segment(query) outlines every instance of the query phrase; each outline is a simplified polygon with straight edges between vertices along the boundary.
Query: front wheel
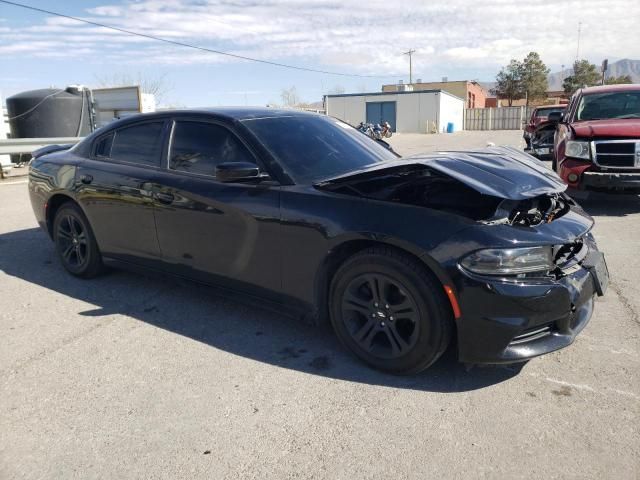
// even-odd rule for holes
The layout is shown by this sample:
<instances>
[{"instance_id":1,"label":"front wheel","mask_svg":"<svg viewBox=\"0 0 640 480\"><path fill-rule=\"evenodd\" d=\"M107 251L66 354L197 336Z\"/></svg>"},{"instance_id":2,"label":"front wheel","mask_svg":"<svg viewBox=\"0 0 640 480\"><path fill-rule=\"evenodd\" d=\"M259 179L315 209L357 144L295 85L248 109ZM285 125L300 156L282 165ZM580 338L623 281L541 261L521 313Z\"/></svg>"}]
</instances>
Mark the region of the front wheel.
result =
<instances>
[{"instance_id":1,"label":"front wheel","mask_svg":"<svg viewBox=\"0 0 640 480\"><path fill-rule=\"evenodd\" d=\"M331 285L329 304L333 327L342 343L358 357L374 368L396 374L410 374L419 372L434 363L445 350L450 340L452 328L452 315L442 287L434 276L413 258L391 249L374 247L357 254L346 261L338 270Z\"/></svg>"},{"instance_id":2,"label":"front wheel","mask_svg":"<svg viewBox=\"0 0 640 480\"><path fill-rule=\"evenodd\" d=\"M53 226L54 241L58 255L63 266L70 274L83 278L91 278L99 274L103 268L102 259L96 241L89 223L84 214L77 205L69 202L60 207L55 216Z\"/></svg>"}]
</instances>

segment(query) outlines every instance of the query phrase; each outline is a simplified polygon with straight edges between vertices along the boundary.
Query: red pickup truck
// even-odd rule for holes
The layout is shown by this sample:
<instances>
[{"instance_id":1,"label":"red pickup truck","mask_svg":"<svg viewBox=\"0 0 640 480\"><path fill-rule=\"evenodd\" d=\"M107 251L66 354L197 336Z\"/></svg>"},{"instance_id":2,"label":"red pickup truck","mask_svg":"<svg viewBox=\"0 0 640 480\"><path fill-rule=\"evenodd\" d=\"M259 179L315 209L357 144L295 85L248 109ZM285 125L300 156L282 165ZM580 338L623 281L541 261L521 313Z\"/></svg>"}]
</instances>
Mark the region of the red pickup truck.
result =
<instances>
[{"instance_id":1,"label":"red pickup truck","mask_svg":"<svg viewBox=\"0 0 640 480\"><path fill-rule=\"evenodd\" d=\"M595 187L613 189L640 188L640 84L589 87L578 90L572 97L565 113L551 113L548 120L556 123L553 154L553 168L570 187L576 189L587 189Z\"/></svg>"}]
</instances>

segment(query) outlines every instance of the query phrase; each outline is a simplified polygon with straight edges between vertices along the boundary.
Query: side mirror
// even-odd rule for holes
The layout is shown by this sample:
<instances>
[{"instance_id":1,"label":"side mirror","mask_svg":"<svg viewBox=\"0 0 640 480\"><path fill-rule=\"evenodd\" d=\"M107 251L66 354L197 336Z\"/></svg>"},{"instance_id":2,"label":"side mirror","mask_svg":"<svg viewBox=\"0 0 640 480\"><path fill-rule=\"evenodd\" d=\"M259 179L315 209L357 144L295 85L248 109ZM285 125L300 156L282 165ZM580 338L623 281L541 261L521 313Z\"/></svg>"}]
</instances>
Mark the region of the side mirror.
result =
<instances>
[{"instance_id":1,"label":"side mirror","mask_svg":"<svg viewBox=\"0 0 640 480\"><path fill-rule=\"evenodd\" d=\"M548 122L553 123L559 123L561 122L563 117L563 113L561 112L556 112L558 111L549 113L548 118Z\"/></svg>"},{"instance_id":2,"label":"side mirror","mask_svg":"<svg viewBox=\"0 0 640 480\"><path fill-rule=\"evenodd\" d=\"M216 178L222 182L230 182L255 178L259 178L260 174L258 166L252 163L246 162L229 162L225 163L222 163L216 166Z\"/></svg>"}]
</instances>

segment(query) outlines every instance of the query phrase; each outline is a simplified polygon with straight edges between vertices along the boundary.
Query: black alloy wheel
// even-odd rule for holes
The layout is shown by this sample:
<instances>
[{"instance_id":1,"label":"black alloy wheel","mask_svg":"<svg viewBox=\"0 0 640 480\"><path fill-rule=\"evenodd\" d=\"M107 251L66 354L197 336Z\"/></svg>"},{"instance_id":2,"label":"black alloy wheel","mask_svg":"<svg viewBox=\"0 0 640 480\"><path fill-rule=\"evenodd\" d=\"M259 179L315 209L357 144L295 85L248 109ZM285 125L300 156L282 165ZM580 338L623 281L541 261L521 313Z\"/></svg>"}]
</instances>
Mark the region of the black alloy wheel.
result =
<instances>
[{"instance_id":1,"label":"black alloy wheel","mask_svg":"<svg viewBox=\"0 0 640 480\"><path fill-rule=\"evenodd\" d=\"M374 368L396 374L413 374L426 368L438 359L448 346L452 331L453 322L451 308L442 286L437 279L419 260L393 248L383 247L371 247L347 259L334 276L330 286L329 307L331 321L337 335L344 345L358 357Z\"/></svg>"},{"instance_id":2,"label":"black alloy wheel","mask_svg":"<svg viewBox=\"0 0 640 480\"><path fill-rule=\"evenodd\" d=\"M69 202L60 207L55 215L53 229L54 240L59 257L65 269L73 275L85 278L92 278L102 271L102 260L91 228L85 216L78 206Z\"/></svg>"},{"instance_id":3,"label":"black alloy wheel","mask_svg":"<svg viewBox=\"0 0 640 480\"><path fill-rule=\"evenodd\" d=\"M418 309L415 301L407 289L399 281L381 274L373 273L366 273L356 277L350 281L342 298L342 318L349 334L353 339L364 351L382 358L397 358L408 353L416 344L420 327Z\"/></svg>"},{"instance_id":4,"label":"black alloy wheel","mask_svg":"<svg viewBox=\"0 0 640 480\"><path fill-rule=\"evenodd\" d=\"M59 251L65 264L75 269L80 268L88 261L88 251L87 237L83 227L73 215L67 214L61 220L58 224L57 233Z\"/></svg>"}]
</instances>

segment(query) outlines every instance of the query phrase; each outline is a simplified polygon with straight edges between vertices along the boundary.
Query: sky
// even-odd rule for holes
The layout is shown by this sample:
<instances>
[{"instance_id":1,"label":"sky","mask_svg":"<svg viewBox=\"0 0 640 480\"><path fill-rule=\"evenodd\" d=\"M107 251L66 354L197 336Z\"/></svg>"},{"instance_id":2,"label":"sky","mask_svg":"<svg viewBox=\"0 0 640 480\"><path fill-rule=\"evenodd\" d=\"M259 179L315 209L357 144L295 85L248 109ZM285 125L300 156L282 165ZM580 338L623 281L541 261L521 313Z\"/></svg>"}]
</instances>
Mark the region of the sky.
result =
<instances>
[{"instance_id":1,"label":"sky","mask_svg":"<svg viewBox=\"0 0 640 480\"><path fill-rule=\"evenodd\" d=\"M527 1L521 0L418 0L394 2L383 0L71 0L60 1L22 0L25 4L168 39L270 61L351 75L332 75L286 69L174 46L0 3L0 93L5 97L25 90L80 84L95 86L110 79L126 77L160 80L167 89L161 103L177 107L280 104L282 90L294 86L302 101L320 101L323 94L342 90L349 92L380 91L381 85L409 79L409 61L403 53L413 48L413 77L426 81L463 80L493 81L498 70L512 58L522 59L530 51L537 51L552 72L572 64L578 52L578 25L581 21L579 55L599 65L604 57L611 62L623 58L640 59L640 2L636 0Z\"/></svg>"}]
</instances>

